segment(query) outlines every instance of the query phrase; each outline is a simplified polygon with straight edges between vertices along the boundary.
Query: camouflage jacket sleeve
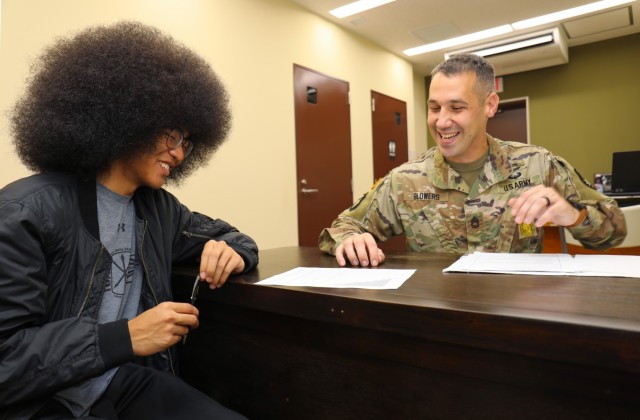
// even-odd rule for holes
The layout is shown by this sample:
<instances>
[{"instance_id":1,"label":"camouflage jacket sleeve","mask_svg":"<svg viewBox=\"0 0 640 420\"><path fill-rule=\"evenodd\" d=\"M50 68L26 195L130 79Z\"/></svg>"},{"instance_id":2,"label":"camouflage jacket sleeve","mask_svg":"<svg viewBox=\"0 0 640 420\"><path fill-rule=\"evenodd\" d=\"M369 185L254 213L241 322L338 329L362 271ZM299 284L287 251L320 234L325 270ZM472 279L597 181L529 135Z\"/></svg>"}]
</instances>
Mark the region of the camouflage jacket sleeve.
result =
<instances>
[{"instance_id":1,"label":"camouflage jacket sleeve","mask_svg":"<svg viewBox=\"0 0 640 420\"><path fill-rule=\"evenodd\" d=\"M626 236L626 224L623 214L613 199L604 195L591 187L577 171L565 160L556 156L551 156L550 180L554 188L579 210L586 209L587 216L582 223L569 229L575 239L579 240L586 248L599 249L607 249L620 244Z\"/></svg>"},{"instance_id":2,"label":"camouflage jacket sleeve","mask_svg":"<svg viewBox=\"0 0 640 420\"><path fill-rule=\"evenodd\" d=\"M578 209L586 209L587 217L580 225L570 228L571 233L588 248L605 249L620 244L626 235L626 227L623 215L614 200L598 192L590 186L570 164L541 147L501 141L489 137L492 152L486 164L483 177L471 189L440 157L435 148L416 160L403 165L393 170L350 208L342 212L329 228L323 230L319 239L320 250L335 254L335 248L348 237L358 233L370 232L378 242L403 233L407 236L407 250L419 252L448 252L463 253L473 250L488 252L541 252L542 230L533 228L528 230L516 224L506 204L509 198L516 196L520 189L542 184L552 187Z\"/></svg>"},{"instance_id":3,"label":"camouflage jacket sleeve","mask_svg":"<svg viewBox=\"0 0 640 420\"><path fill-rule=\"evenodd\" d=\"M326 228L321 232L318 243L321 250L334 255L337 246L351 235L367 232L371 233L378 241L383 241L403 232L402 222L395 211L395 205L391 197L395 196L392 192L392 183L389 175L376 183L370 191L366 193L349 208L342 212L333 222L330 228Z\"/></svg>"}]
</instances>

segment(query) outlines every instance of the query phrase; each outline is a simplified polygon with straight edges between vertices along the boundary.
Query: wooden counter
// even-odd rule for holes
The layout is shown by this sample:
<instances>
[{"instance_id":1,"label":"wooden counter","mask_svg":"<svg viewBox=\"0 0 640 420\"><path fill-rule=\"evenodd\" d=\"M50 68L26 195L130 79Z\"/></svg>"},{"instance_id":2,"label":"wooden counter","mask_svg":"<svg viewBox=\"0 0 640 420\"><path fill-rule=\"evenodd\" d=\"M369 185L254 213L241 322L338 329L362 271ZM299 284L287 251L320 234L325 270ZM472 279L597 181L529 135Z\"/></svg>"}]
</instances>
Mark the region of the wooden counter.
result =
<instances>
[{"instance_id":1,"label":"wooden counter","mask_svg":"<svg viewBox=\"0 0 640 420\"><path fill-rule=\"evenodd\" d=\"M388 256L383 268L416 268L416 273L398 290L337 289L258 286L255 282L298 266L336 267L335 259L313 248L292 247L261 251L259 269L236 278L217 291L202 287L196 304L201 312L201 327L191 332L186 346L182 348L183 378L221 402L253 419L380 419L440 418L535 419L635 418L640 408L640 280L624 278L532 276L441 273L456 257L451 255L398 253ZM181 267L174 270L176 300L187 300L197 268Z\"/></svg>"}]
</instances>

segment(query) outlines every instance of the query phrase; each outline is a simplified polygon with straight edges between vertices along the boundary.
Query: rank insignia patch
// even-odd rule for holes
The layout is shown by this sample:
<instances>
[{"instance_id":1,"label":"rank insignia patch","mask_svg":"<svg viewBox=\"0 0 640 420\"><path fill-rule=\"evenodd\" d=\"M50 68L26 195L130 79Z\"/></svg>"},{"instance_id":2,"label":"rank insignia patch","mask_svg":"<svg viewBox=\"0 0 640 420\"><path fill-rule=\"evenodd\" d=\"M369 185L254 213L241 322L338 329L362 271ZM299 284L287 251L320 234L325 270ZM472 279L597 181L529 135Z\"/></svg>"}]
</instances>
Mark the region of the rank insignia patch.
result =
<instances>
[{"instance_id":1,"label":"rank insignia patch","mask_svg":"<svg viewBox=\"0 0 640 420\"><path fill-rule=\"evenodd\" d=\"M536 235L536 228L534 224L532 223L526 224L524 223L519 225L519 237L522 239L531 237Z\"/></svg>"}]
</instances>

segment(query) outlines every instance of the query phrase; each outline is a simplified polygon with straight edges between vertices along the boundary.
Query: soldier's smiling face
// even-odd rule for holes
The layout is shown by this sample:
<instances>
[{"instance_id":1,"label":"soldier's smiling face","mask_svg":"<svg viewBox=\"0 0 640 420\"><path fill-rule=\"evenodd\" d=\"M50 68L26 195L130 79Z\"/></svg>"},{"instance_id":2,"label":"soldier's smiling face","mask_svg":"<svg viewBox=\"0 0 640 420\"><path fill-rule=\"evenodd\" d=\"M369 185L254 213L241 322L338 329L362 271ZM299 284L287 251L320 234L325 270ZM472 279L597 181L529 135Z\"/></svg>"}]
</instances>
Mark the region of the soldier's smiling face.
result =
<instances>
[{"instance_id":1,"label":"soldier's smiling face","mask_svg":"<svg viewBox=\"0 0 640 420\"><path fill-rule=\"evenodd\" d=\"M492 92L487 95L481 94L476 87L476 76L474 72L470 71L448 76L442 73L438 73L433 76L430 86L428 104L428 125L432 136L435 140L441 152L447 160L460 163L468 163L479 159L487 150L486 131L487 120L495 114L499 100L496 93Z\"/></svg>"}]
</instances>

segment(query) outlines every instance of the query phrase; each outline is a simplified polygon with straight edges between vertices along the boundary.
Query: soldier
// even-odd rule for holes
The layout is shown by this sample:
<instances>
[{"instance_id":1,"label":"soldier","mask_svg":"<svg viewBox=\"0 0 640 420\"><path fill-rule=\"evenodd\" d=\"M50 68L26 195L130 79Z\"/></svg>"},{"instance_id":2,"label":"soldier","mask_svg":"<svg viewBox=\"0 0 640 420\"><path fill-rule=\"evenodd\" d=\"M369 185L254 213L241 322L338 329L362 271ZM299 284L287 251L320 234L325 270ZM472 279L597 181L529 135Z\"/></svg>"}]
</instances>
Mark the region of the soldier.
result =
<instances>
[{"instance_id":1,"label":"soldier","mask_svg":"<svg viewBox=\"0 0 640 420\"><path fill-rule=\"evenodd\" d=\"M231 121L227 91L206 60L156 29L134 22L124 22L113 25L89 28L68 39L60 39L45 51L36 63L34 76L11 114L14 143L23 162L37 174L12 182L0 192L0 418L33 418L184 419L243 418L176 377L176 346L191 328L197 328L199 310L190 303L172 301L171 272L173 263L187 262L199 267L200 278L212 288L221 287L231 275L251 270L259 263L256 242L229 224L189 210L162 187L166 182L179 181L206 162L227 137Z\"/></svg>"},{"instance_id":2,"label":"soldier","mask_svg":"<svg viewBox=\"0 0 640 420\"><path fill-rule=\"evenodd\" d=\"M416 252L438 252L462 254L475 251L492 252L542 252L542 227L548 223L567 227L587 248L606 249L622 242L627 234L624 217L614 201L593 189L568 162L541 147L496 139L486 133L487 122L497 111L499 99L494 89L494 69L484 58L471 54L459 54L438 65L432 72L428 103L428 123L431 135L438 144L418 158L394 169L359 200L339 215L332 225L320 232L319 249L335 255L339 265L344 266L348 260L353 266L377 266L386 258L376 243L404 233L408 250Z\"/></svg>"}]
</instances>

